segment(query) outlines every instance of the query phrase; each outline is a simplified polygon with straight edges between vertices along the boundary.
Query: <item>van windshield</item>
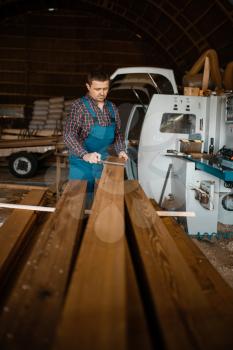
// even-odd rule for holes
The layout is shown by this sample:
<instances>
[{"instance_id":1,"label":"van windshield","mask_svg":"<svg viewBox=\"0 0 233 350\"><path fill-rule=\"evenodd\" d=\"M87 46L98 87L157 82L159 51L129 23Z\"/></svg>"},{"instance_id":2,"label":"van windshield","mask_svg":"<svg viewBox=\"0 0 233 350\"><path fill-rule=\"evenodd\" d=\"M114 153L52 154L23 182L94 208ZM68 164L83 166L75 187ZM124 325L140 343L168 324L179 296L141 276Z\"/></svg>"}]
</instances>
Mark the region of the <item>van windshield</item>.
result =
<instances>
[{"instance_id":1,"label":"van windshield","mask_svg":"<svg viewBox=\"0 0 233 350\"><path fill-rule=\"evenodd\" d=\"M150 73L152 74L144 73L131 73L129 74L120 74L115 77L111 82L110 91L125 90L132 90L134 89L144 91L148 96L150 100L154 94L172 94L174 93L172 85L169 79L167 79L164 75L160 74Z\"/></svg>"}]
</instances>

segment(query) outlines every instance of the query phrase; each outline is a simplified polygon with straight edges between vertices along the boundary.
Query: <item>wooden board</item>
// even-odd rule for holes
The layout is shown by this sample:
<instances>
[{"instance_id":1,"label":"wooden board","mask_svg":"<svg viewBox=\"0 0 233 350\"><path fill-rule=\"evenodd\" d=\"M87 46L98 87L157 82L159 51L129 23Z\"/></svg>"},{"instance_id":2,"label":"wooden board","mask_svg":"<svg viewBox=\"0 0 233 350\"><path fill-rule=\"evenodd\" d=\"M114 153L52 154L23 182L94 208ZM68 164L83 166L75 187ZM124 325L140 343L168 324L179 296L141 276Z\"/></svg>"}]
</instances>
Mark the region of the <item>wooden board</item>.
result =
<instances>
[{"instance_id":1,"label":"wooden board","mask_svg":"<svg viewBox=\"0 0 233 350\"><path fill-rule=\"evenodd\" d=\"M5 148L16 148L33 147L54 145L56 143L57 139L57 137L44 137L42 138L33 138L29 139L4 141L0 141L0 149Z\"/></svg>"},{"instance_id":2,"label":"wooden board","mask_svg":"<svg viewBox=\"0 0 233 350\"><path fill-rule=\"evenodd\" d=\"M28 205L17 204L7 203L0 203L0 208L6 208L22 210L40 211L50 212L54 212L55 211L55 207L42 206Z\"/></svg>"},{"instance_id":3,"label":"wooden board","mask_svg":"<svg viewBox=\"0 0 233 350\"><path fill-rule=\"evenodd\" d=\"M16 258L23 246L31 225L33 224L35 220L37 215L34 211L22 210L13 210L12 212L4 223L4 224L0 229L0 285L5 276L5 275L15 262ZM47 189L41 190L31 190L26 196L20 203L25 205L30 204L38 205L42 203Z\"/></svg>"},{"instance_id":4,"label":"wooden board","mask_svg":"<svg viewBox=\"0 0 233 350\"><path fill-rule=\"evenodd\" d=\"M148 296L150 308L156 314L164 341L166 349L175 349L179 350L184 349L206 349L229 349L233 347L232 327L233 317L231 312L223 314L219 317L200 285L193 271L187 263L168 231L166 227L156 213L152 205L141 188L137 181L127 181L125 187L125 196L130 230L129 235L131 239L131 251L135 256L135 260L138 262L136 268L141 272L143 282L143 290Z\"/></svg>"},{"instance_id":5,"label":"wooden board","mask_svg":"<svg viewBox=\"0 0 233 350\"><path fill-rule=\"evenodd\" d=\"M169 233L175 242L177 247L185 259L187 264L192 270L201 288L208 298L209 301L217 314L218 314L220 318L222 313L231 312L229 313L233 314L233 289L227 284L216 270L211 264L208 259L201 251L192 241L188 235L184 231L174 218L165 217L161 219L167 228ZM160 208L154 200L150 200L156 210L159 210Z\"/></svg>"},{"instance_id":6,"label":"wooden board","mask_svg":"<svg viewBox=\"0 0 233 350\"><path fill-rule=\"evenodd\" d=\"M29 191L34 189L35 190L46 190L49 188L45 186L23 185L24 184L12 184L4 183L0 183L0 189L4 189L21 190L25 190Z\"/></svg>"},{"instance_id":7,"label":"wooden board","mask_svg":"<svg viewBox=\"0 0 233 350\"><path fill-rule=\"evenodd\" d=\"M2 132L4 134L19 134L17 135L28 137L26 136L33 137L47 137L61 135L61 132L55 129L53 130L40 130L34 129L36 130L20 129L3 129Z\"/></svg>"},{"instance_id":8,"label":"wooden board","mask_svg":"<svg viewBox=\"0 0 233 350\"><path fill-rule=\"evenodd\" d=\"M29 348L34 350L49 349L61 306L63 302L65 292L69 278L74 255L81 237L82 219L84 208L84 203L86 188L86 183L79 181L73 181L68 183L66 189L57 206L57 210L54 214L50 214L50 218L42 229L27 261L9 295L5 301L3 311L0 316L0 349L25 349Z\"/></svg>"},{"instance_id":9,"label":"wooden board","mask_svg":"<svg viewBox=\"0 0 233 350\"><path fill-rule=\"evenodd\" d=\"M122 349L150 349L151 347L144 315L134 274L129 256L125 237L124 216L124 204L123 197L124 191L123 178L124 168L106 164L96 193L91 215L86 228L83 241L73 274L56 340L53 349L79 349L86 350L93 349L97 350Z\"/></svg>"}]
</instances>

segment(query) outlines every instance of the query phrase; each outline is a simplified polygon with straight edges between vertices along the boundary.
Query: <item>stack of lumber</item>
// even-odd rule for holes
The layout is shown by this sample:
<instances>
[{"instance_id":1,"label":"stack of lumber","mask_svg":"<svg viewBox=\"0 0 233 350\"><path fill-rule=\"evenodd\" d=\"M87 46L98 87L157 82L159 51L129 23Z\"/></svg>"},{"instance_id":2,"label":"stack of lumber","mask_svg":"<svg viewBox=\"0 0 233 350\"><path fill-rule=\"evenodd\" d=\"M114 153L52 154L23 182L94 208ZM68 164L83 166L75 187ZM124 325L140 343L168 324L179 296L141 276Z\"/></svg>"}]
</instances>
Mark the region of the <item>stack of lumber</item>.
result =
<instances>
[{"instance_id":1,"label":"stack of lumber","mask_svg":"<svg viewBox=\"0 0 233 350\"><path fill-rule=\"evenodd\" d=\"M233 315L233 291L220 276L207 259L172 218L166 217L160 218L157 213L159 207L148 199L137 181L124 181L124 166L105 165L103 173L98 185L89 217L86 224L82 228L84 209L86 183L81 181L70 181L57 204L57 210L49 216L43 226L38 226L29 249L25 253L15 279L13 268L8 273L9 284L5 283L1 300L2 309L0 315L0 349L27 349L29 344L31 349L46 349L57 350L70 349L95 350L124 349L209 350L231 349L233 345L232 329ZM11 221L9 228L3 226L4 234L0 230L0 246L7 245L9 235L12 243L11 231L15 221ZM12 250L8 241L8 249L4 249L5 262ZM20 251L15 244L14 255ZM10 263L5 268L3 276L7 273ZM28 223L27 230L33 232L32 227Z\"/></svg>"},{"instance_id":2,"label":"stack of lumber","mask_svg":"<svg viewBox=\"0 0 233 350\"><path fill-rule=\"evenodd\" d=\"M0 118L24 118L24 111L25 105L11 104L0 104Z\"/></svg>"},{"instance_id":3,"label":"stack of lumber","mask_svg":"<svg viewBox=\"0 0 233 350\"><path fill-rule=\"evenodd\" d=\"M5 140L0 141L0 149L7 148L27 147L40 146L54 145L56 143L57 139L57 137L45 137L41 138L31 138L27 140L21 140L3 141Z\"/></svg>"},{"instance_id":4,"label":"stack of lumber","mask_svg":"<svg viewBox=\"0 0 233 350\"><path fill-rule=\"evenodd\" d=\"M18 140L32 138L49 137L53 136L57 136L61 135L61 132L56 130L40 130L36 129L32 130L28 129L7 128L3 128L1 131L0 139L3 140Z\"/></svg>"}]
</instances>

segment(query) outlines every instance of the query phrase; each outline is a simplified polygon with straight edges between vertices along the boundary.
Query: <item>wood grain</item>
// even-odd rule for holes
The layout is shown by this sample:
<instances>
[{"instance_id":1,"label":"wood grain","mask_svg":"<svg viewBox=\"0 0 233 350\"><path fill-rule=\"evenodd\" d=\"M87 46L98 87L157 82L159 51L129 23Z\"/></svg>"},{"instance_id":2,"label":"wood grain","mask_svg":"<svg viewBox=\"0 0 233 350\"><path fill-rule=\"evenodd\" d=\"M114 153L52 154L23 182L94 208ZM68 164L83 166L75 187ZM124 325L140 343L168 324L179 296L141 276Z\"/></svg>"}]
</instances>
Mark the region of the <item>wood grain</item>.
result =
<instances>
[{"instance_id":1,"label":"wood grain","mask_svg":"<svg viewBox=\"0 0 233 350\"><path fill-rule=\"evenodd\" d=\"M76 263L57 336L53 349L79 349L86 350L93 349L97 350L122 349L150 349L151 346L144 315L125 237L124 216L124 188L123 177L124 171L123 167L106 165L99 183L91 213L85 232L80 252Z\"/></svg>"},{"instance_id":2,"label":"wood grain","mask_svg":"<svg viewBox=\"0 0 233 350\"><path fill-rule=\"evenodd\" d=\"M166 227L156 213L152 205L139 185L136 181L127 181L125 185L125 196L127 209L129 220L131 240L131 249L137 257L138 267L143 275L144 284L143 287L150 297L151 308L156 313L164 340L166 349L230 349L233 345L233 340L231 331L233 316L231 313L226 313L219 318L196 278L196 276L186 262L168 231Z\"/></svg>"},{"instance_id":3,"label":"wood grain","mask_svg":"<svg viewBox=\"0 0 233 350\"><path fill-rule=\"evenodd\" d=\"M4 183L0 183L0 189L10 189L15 190L13 189L20 190L25 190L29 191L34 189L35 190L46 190L49 188L45 186L23 185L21 184L12 184Z\"/></svg>"},{"instance_id":4,"label":"wood grain","mask_svg":"<svg viewBox=\"0 0 233 350\"><path fill-rule=\"evenodd\" d=\"M59 313L63 302L66 289L69 279L74 256L81 237L82 221L86 188L86 182L76 181L68 182L66 189L57 206L56 213L50 214L50 218L46 223L40 232L29 257L4 305L0 318L0 349L27 349L29 343L31 349L39 350L49 348L55 328Z\"/></svg>"},{"instance_id":5,"label":"wood grain","mask_svg":"<svg viewBox=\"0 0 233 350\"><path fill-rule=\"evenodd\" d=\"M24 244L24 241L27 237L29 231L31 227L35 221L37 215L34 211L22 210L13 210L11 214L10 214L2 227L0 227L0 285L1 283L1 279L5 278L5 273L6 275L8 269L11 268L13 263ZM31 190L26 196L26 197L19 202L23 205L27 205L31 204L38 205L42 203L47 189L41 190Z\"/></svg>"},{"instance_id":6,"label":"wood grain","mask_svg":"<svg viewBox=\"0 0 233 350\"><path fill-rule=\"evenodd\" d=\"M17 204L9 203L0 203L0 208L9 208L13 209L26 210L39 211L54 212L55 210L55 208L53 207L42 206L28 205Z\"/></svg>"},{"instance_id":7,"label":"wood grain","mask_svg":"<svg viewBox=\"0 0 233 350\"><path fill-rule=\"evenodd\" d=\"M169 233L175 242L177 247L185 259L186 262L191 269L195 276L199 284L217 314L221 317L222 313L233 313L233 290L225 281L209 261L207 257L203 254L196 244L193 243L191 239L184 231L174 218L167 217L163 217L162 220L167 228ZM157 210L161 209L157 203L153 200L151 200L153 207Z\"/></svg>"},{"instance_id":8,"label":"wood grain","mask_svg":"<svg viewBox=\"0 0 233 350\"><path fill-rule=\"evenodd\" d=\"M44 137L42 138L32 138L25 140L26 139L20 140L14 140L4 141L6 140L0 141L0 149L9 148L22 148L42 146L46 146L53 145L56 143L57 139L57 137Z\"/></svg>"}]
</instances>

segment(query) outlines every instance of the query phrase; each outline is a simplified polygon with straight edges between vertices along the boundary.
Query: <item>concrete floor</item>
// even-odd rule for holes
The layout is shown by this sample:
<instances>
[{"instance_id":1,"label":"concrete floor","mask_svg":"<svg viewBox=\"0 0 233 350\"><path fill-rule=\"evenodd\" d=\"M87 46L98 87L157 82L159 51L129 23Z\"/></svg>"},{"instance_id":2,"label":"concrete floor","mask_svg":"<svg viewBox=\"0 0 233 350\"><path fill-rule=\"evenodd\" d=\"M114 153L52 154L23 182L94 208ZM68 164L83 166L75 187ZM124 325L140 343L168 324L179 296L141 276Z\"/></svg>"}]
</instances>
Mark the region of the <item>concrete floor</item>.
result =
<instances>
[{"instance_id":1,"label":"concrete floor","mask_svg":"<svg viewBox=\"0 0 233 350\"><path fill-rule=\"evenodd\" d=\"M8 167L6 166L0 166L0 183L9 183L18 184L31 185L46 186L51 187L49 186L54 186L56 181L56 167L55 165L52 165L48 166L43 166L38 169L36 174L33 177L25 179L26 178L18 178L12 175L9 171ZM61 182L67 181L68 177L68 169L66 168L62 168L61 171Z\"/></svg>"},{"instance_id":2,"label":"concrete floor","mask_svg":"<svg viewBox=\"0 0 233 350\"><path fill-rule=\"evenodd\" d=\"M47 186L52 193L56 193L56 166L54 165L40 167L37 172L33 177L26 179L22 178L18 178L12 175L9 171L8 167L0 165L0 183L3 184L29 185L36 186ZM5 203L9 203L16 204L20 202L23 197L28 191L19 189L9 189L4 187L0 189L0 202ZM0 208L0 227L9 215L13 209L4 208ZM68 168L61 168L61 184L64 184L68 179Z\"/></svg>"}]
</instances>

